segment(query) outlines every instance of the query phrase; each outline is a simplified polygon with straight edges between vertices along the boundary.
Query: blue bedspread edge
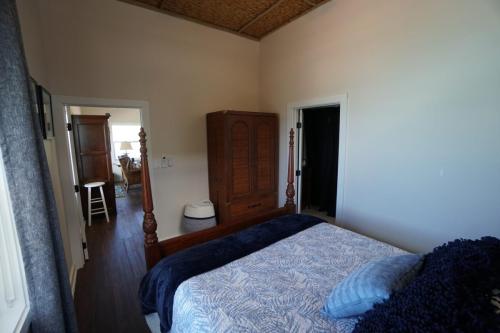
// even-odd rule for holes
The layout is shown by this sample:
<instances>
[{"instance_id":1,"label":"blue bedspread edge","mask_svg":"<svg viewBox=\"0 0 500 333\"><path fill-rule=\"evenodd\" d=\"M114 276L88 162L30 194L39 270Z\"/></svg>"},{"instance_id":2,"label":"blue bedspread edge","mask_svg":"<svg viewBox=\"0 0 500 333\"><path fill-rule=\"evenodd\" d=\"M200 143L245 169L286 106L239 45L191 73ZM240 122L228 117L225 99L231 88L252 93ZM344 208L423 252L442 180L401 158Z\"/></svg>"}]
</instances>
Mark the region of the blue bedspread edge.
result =
<instances>
[{"instance_id":1,"label":"blue bedspread edge","mask_svg":"<svg viewBox=\"0 0 500 333\"><path fill-rule=\"evenodd\" d=\"M172 311L175 292L178 286L184 281L194 276L207 272L266 247L278 241L325 221L316 217L300 214L295 214L279 217L228 236L207 242L184 250L164 258L147 273L140 283L139 296L143 313L147 314L157 312L160 319L162 332L168 332L172 324Z\"/></svg>"}]
</instances>

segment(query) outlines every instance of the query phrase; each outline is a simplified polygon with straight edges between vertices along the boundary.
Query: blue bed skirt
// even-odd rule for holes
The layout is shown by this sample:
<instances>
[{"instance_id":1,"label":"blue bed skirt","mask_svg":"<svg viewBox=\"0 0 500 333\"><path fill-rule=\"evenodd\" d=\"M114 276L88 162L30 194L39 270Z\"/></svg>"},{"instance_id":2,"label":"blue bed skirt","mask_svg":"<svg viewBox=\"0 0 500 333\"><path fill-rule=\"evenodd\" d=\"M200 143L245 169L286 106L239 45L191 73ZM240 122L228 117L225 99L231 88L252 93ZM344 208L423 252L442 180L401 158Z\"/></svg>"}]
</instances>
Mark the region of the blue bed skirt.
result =
<instances>
[{"instance_id":1,"label":"blue bed skirt","mask_svg":"<svg viewBox=\"0 0 500 333\"><path fill-rule=\"evenodd\" d=\"M172 324L172 313L173 301L176 289L184 281L192 277L222 266L230 262L245 256L324 221L312 216L297 214L280 217L244 230L237 233L192 247L164 258L146 274L140 285L139 296L144 314L157 312L160 318L162 332L168 332Z\"/></svg>"}]
</instances>

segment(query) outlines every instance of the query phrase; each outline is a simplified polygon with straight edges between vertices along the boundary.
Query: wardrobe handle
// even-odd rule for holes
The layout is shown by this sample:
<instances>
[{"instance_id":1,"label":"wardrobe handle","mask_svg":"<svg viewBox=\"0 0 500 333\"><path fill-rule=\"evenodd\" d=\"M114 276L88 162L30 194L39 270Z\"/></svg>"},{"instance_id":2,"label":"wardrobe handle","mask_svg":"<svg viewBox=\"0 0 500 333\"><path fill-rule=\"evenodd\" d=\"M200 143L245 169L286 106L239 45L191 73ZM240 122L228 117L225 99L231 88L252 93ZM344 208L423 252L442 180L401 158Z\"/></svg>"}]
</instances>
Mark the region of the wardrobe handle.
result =
<instances>
[{"instance_id":1,"label":"wardrobe handle","mask_svg":"<svg viewBox=\"0 0 500 333\"><path fill-rule=\"evenodd\" d=\"M262 205L262 203L255 203L257 204L249 205L248 207L249 209L258 207Z\"/></svg>"}]
</instances>

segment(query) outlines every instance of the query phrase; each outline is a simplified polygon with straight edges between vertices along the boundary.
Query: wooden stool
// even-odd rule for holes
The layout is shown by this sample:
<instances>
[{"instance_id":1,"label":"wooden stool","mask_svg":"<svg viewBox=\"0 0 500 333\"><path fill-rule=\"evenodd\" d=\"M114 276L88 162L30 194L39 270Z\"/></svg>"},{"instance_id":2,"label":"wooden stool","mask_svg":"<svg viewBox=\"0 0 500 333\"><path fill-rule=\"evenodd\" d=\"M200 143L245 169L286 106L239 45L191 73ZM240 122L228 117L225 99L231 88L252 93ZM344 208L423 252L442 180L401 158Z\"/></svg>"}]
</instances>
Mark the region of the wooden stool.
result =
<instances>
[{"instance_id":1,"label":"wooden stool","mask_svg":"<svg viewBox=\"0 0 500 333\"><path fill-rule=\"evenodd\" d=\"M109 217L107 207L103 190L102 186L106 184L103 182L91 182L93 183L88 183L84 185L88 190L88 222L89 228L91 225L91 216L98 214L105 213L106 219L109 224ZM91 194L92 196L92 188L96 188L94 187L98 187L100 191L100 198L96 198L92 199ZM99 208L92 209L92 204L96 203L102 203L102 207L97 207Z\"/></svg>"}]
</instances>

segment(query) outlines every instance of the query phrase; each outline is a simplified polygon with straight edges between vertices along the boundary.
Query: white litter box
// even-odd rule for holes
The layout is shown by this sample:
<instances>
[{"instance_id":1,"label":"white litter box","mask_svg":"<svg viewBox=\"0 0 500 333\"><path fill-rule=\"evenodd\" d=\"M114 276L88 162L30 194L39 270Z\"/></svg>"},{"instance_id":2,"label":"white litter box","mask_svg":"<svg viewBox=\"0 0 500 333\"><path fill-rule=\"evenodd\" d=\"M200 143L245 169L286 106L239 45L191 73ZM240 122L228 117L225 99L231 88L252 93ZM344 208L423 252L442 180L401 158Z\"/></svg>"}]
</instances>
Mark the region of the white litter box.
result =
<instances>
[{"instance_id":1,"label":"white litter box","mask_svg":"<svg viewBox=\"0 0 500 333\"><path fill-rule=\"evenodd\" d=\"M184 211L184 215L182 223L182 228L184 232L193 232L201 230L215 226L216 224L215 212L213 204L209 200L205 200L197 203L190 203L186 205Z\"/></svg>"}]
</instances>

